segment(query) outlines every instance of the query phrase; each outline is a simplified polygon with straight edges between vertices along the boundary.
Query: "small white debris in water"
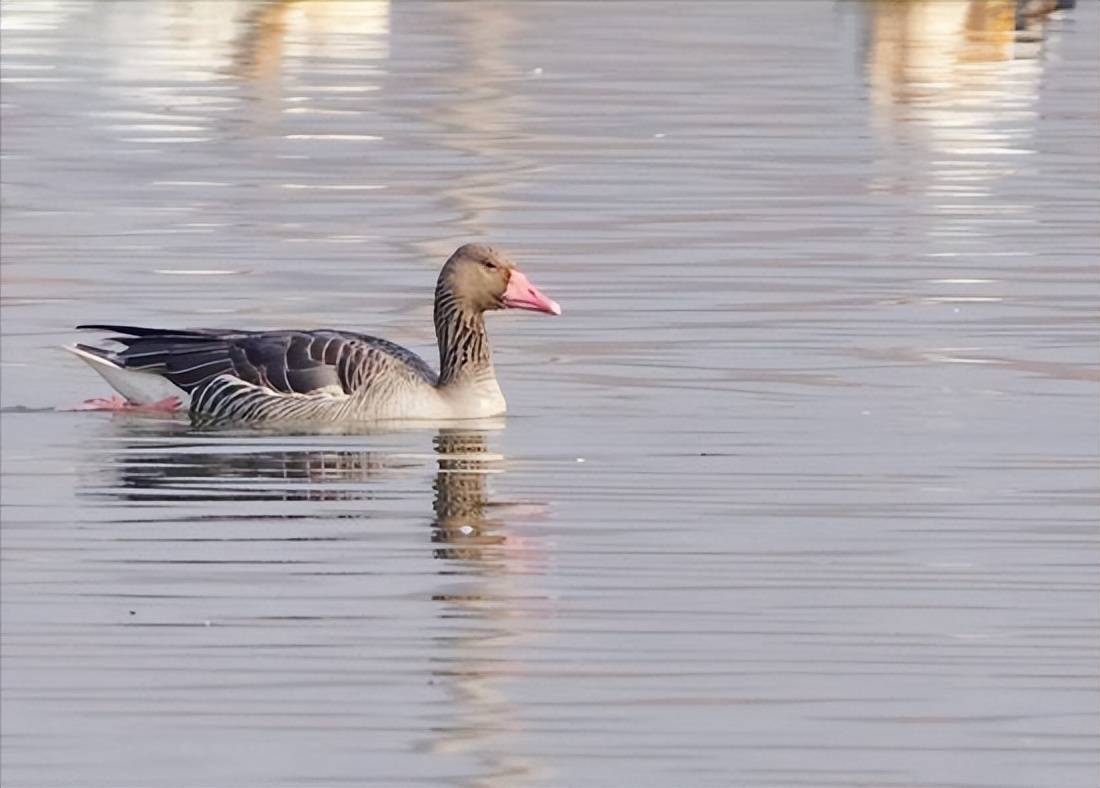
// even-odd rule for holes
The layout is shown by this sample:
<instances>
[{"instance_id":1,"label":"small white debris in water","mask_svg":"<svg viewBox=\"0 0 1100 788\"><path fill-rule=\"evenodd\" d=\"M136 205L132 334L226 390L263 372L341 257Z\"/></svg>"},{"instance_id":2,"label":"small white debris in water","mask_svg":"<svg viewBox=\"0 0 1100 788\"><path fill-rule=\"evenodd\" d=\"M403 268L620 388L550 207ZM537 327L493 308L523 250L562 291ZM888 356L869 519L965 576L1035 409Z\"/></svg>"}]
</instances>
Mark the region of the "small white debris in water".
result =
<instances>
[{"instance_id":1,"label":"small white debris in water","mask_svg":"<svg viewBox=\"0 0 1100 788\"><path fill-rule=\"evenodd\" d=\"M583 463L586 461L585 458L578 457L576 460L577 463Z\"/></svg>"},{"instance_id":2,"label":"small white debris in water","mask_svg":"<svg viewBox=\"0 0 1100 788\"><path fill-rule=\"evenodd\" d=\"M181 276L222 276L237 275L245 272L240 270L220 269L154 269L155 273L164 275Z\"/></svg>"},{"instance_id":3,"label":"small white debris in water","mask_svg":"<svg viewBox=\"0 0 1100 788\"><path fill-rule=\"evenodd\" d=\"M458 530L464 535L469 535L474 533L474 528L468 525L464 525Z\"/></svg>"},{"instance_id":4,"label":"small white debris in water","mask_svg":"<svg viewBox=\"0 0 1100 788\"><path fill-rule=\"evenodd\" d=\"M656 139L662 139L666 137L666 133L657 133L652 136Z\"/></svg>"},{"instance_id":5,"label":"small white debris in water","mask_svg":"<svg viewBox=\"0 0 1100 788\"><path fill-rule=\"evenodd\" d=\"M537 67L530 70L529 73L530 75L535 76L541 75L543 73L543 69L541 67Z\"/></svg>"},{"instance_id":6,"label":"small white debris in water","mask_svg":"<svg viewBox=\"0 0 1100 788\"><path fill-rule=\"evenodd\" d=\"M205 620L204 623L204 627L210 627L211 625L211 621L209 620Z\"/></svg>"},{"instance_id":7,"label":"small white debris in water","mask_svg":"<svg viewBox=\"0 0 1100 788\"><path fill-rule=\"evenodd\" d=\"M872 411L868 410L863 410L862 412L861 410L861 415L870 415Z\"/></svg>"}]
</instances>

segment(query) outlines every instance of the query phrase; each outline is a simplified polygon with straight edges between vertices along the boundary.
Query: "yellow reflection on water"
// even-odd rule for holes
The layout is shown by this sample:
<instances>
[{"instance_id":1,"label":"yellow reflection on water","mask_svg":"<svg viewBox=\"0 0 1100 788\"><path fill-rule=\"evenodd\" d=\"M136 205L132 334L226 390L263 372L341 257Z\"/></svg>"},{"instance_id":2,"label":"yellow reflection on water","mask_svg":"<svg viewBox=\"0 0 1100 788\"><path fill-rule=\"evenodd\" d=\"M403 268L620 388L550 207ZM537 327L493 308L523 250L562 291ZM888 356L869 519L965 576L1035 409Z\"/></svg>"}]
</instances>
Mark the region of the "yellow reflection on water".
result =
<instances>
[{"instance_id":1,"label":"yellow reflection on water","mask_svg":"<svg viewBox=\"0 0 1100 788\"><path fill-rule=\"evenodd\" d=\"M866 69L874 131L887 150L895 153L894 169L877 186L882 190L920 191L944 198L936 207L950 214L960 207L954 197L978 198L990 194L990 181L1015 173L1026 155L1034 152L1034 129L1042 63L1034 48L1045 44L1042 17L1020 15L1017 0L874 0L865 6L869 15ZM1021 206L1000 205L995 210L1008 213L1024 210ZM978 214L985 208L971 202L964 210Z\"/></svg>"},{"instance_id":2,"label":"yellow reflection on water","mask_svg":"<svg viewBox=\"0 0 1100 788\"><path fill-rule=\"evenodd\" d=\"M980 307L1005 301L1005 287L990 257L1024 254L1005 242L1015 234L1032 232L1042 220L1032 189L1010 189L1005 181L1020 180L1037 150L1037 112L1043 62L1037 55L1040 48L1057 44L1051 13L1059 3L1019 3L1015 0L872 0L863 6L867 14L866 72L871 110L870 121L877 143L876 173L869 190L885 195L903 195L908 210L892 227L892 231L917 235L931 265L953 267L951 276L928 279L928 290L916 302L951 309L951 314L974 314ZM919 350L918 357L935 362L964 360L953 355Z\"/></svg>"},{"instance_id":3,"label":"yellow reflection on water","mask_svg":"<svg viewBox=\"0 0 1100 788\"><path fill-rule=\"evenodd\" d=\"M383 59L389 56L390 9L388 0L358 0L354 2L333 2L329 0L277 0L257 5L244 18L242 35L238 38L234 53L237 74L262 82L276 81L282 77L285 61L316 56L341 60L362 60Z\"/></svg>"},{"instance_id":4,"label":"yellow reflection on water","mask_svg":"<svg viewBox=\"0 0 1100 788\"><path fill-rule=\"evenodd\" d=\"M966 105L976 108L998 106L1009 92L1025 100L1033 97L1038 63L1032 57L1019 57L1015 0L913 0L906 2L895 0L878 0L870 4L870 41L867 69L873 105L878 119L887 119L896 114L895 105L935 106L959 110Z\"/></svg>"}]
</instances>

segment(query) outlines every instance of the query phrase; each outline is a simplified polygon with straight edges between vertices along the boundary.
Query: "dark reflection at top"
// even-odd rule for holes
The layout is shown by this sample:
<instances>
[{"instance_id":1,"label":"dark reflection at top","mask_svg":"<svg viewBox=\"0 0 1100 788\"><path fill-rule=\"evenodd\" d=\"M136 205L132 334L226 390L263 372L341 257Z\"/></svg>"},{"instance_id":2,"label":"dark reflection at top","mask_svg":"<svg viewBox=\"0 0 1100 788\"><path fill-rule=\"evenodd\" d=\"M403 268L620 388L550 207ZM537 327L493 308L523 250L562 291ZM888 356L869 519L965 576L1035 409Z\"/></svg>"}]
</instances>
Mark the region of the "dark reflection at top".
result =
<instances>
[{"instance_id":1,"label":"dark reflection at top","mask_svg":"<svg viewBox=\"0 0 1100 788\"><path fill-rule=\"evenodd\" d=\"M176 434L153 431L140 423L128 425L127 440L109 451L109 482L86 484L82 495L147 504L223 504L227 509L242 503L279 502L336 502L393 499L396 495L385 486L424 464L420 456L391 451L281 447L241 449L249 444L188 429ZM490 507L487 479L502 458L489 452L485 431L442 428L433 439L438 468L432 483L434 515L431 520L431 541L438 546L434 553L437 558L477 560L483 548L505 542L499 521L485 516ZM275 519L339 517L354 518L369 514L317 509L296 514L284 510L240 512L250 519ZM206 506L196 512L196 520L204 515L225 516Z\"/></svg>"},{"instance_id":2,"label":"dark reflection at top","mask_svg":"<svg viewBox=\"0 0 1100 788\"><path fill-rule=\"evenodd\" d=\"M343 501L371 499L376 491L370 486L388 472L400 469L403 465L390 456L369 451L319 451L277 450L262 452L215 451L178 449L166 451L145 444L129 445L127 452L116 455L113 467L118 476L117 486L84 493L136 502L152 503L211 502L243 503L267 501Z\"/></svg>"}]
</instances>

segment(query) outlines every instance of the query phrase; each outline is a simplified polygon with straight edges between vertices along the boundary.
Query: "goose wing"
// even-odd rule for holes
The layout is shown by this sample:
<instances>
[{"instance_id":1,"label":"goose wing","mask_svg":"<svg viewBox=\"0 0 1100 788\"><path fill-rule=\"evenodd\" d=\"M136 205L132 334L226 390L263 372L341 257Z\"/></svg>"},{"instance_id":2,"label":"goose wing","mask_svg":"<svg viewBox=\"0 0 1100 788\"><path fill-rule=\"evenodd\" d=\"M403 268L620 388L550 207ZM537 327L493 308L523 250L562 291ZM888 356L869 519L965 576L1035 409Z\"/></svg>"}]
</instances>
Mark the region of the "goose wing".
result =
<instances>
[{"instance_id":1,"label":"goose wing","mask_svg":"<svg viewBox=\"0 0 1100 788\"><path fill-rule=\"evenodd\" d=\"M112 325L82 325L77 328L107 330L118 334L109 338L125 346L116 352L83 344L78 347L109 359L123 368L159 374L190 394L219 376L230 375L248 383L283 393L311 394L324 392L349 394L369 384L375 376L396 374L435 385L436 374L419 356L398 345L376 337L349 332L325 330L307 331L242 332L217 329L171 330Z\"/></svg>"}]
</instances>

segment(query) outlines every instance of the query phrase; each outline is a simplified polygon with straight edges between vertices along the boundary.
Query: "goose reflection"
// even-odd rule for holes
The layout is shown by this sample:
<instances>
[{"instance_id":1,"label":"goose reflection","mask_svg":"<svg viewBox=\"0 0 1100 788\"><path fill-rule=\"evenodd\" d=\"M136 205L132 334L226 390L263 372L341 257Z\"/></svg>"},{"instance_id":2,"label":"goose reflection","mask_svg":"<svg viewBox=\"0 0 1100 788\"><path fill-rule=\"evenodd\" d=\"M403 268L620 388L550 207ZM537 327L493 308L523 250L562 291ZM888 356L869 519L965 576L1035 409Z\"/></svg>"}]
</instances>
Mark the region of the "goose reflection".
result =
<instances>
[{"instance_id":1,"label":"goose reflection","mask_svg":"<svg viewBox=\"0 0 1100 788\"><path fill-rule=\"evenodd\" d=\"M484 547L504 544L505 538L499 522L495 522L486 517L488 506L487 475L492 472L491 463L503 459L498 455L489 455L484 434L461 431L441 431L434 440L439 467L434 484L434 520L432 526L432 541L441 546L434 552L437 558L474 560L482 557Z\"/></svg>"},{"instance_id":2,"label":"goose reflection","mask_svg":"<svg viewBox=\"0 0 1100 788\"><path fill-rule=\"evenodd\" d=\"M370 500L375 497L377 484L402 469L416 464L388 454L369 451L325 450L298 451L289 449L251 452L211 450L218 447L202 443L189 448L175 443L144 442L129 445L126 451L117 455L112 464L118 482L86 487L84 495L107 497L139 503L247 503L267 501L311 502ZM252 511L249 515L261 519L286 515L263 515Z\"/></svg>"},{"instance_id":3,"label":"goose reflection","mask_svg":"<svg viewBox=\"0 0 1100 788\"><path fill-rule=\"evenodd\" d=\"M476 764L476 785L521 785L545 774L540 761L517 752L510 738L524 728L521 709L500 682L524 672L520 645L533 634L531 623L548 603L532 586L542 567L537 540L515 536L516 520L538 514L538 505L493 502L488 479L502 470L503 456L490 450L487 430L441 429L433 438L432 512L416 515L423 543L430 551L429 565L421 564L420 580L430 588L431 609L417 626L431 634L417 647L427 649L427 682L446 699L418 746L446 760L463 759ZM214 435L137 422L113 424L107 442L107 475L97 469L82 487L84 496L113 498L105 504L128 522L165 522L182 531L183 540L211 543L201 558L221 557L225 541L238 538L239 530L191 539L190 523L235 520L292 526L270 530L288 545L274 555L275 563L294 568L301 543L346 539L316 527L321 520L342 519L356 532L368 530L370 517L410 498L406 482L424 468L424 455L411 452L349 449L344 437L332 448L317 446L323 439L309 438L310 447L295 448L292 437ZM318 584L354 571L354 566L325 567L320 574L297 566ZM102 442L88 453L88 463L103 468ZM267 614L281 612L274 601Z\"/></svg>"},{"instance_id":4,"label":"goose reflection","mask_svg":"<svg viewBox=\"0 0 1100 788\"><path fill-rule=\"evenodd\" d=\"M88 477L80 494L87 499L104 498L148 505L177 504L186 506L188 514L180 519L174 506L175 521L211 519L292 520L370 519L375 510L336 505L348 502L376 501L380 507L405 497L393 487L423 467L423 454L377 449L362 450L339 447L270 445L271 436L214 436L184 428L175 430L169 425L138 421L115 423L106 469L97 461L98 470ZM432 440L437 469L431 484L433 496L430 536L434 558L467 562L464 572L486 573L500 570L501 548L508 547L517 562L532 559L522 540L508 536L506 518L538 513L539 505L490 502L489 477L501 471L504 457L489 450L487 430L500 428L492 422L483 429L440 429ZM258 506L265 503L315 503L314 507ZM242 503L258 505L227 516L227 511ZM117 441L119 429L126 431L121 449Z\"/></svg>"},{"instance_id":5,"label":"goose reflection","mask_svg":"<svg viewBox=\"0 0 1100 788\"><path fill-rule=\"evenodd\" d=\"M529 575L538 553L530 545L510 534L499 512L519 513L524 510L513 503L504 508L490 501L487 482L503 458L489 452L483 434L460 431L441 431L434 440L439 468L435 482L432 541L437 545L434 556L457 565L440 572L458 583L445 593L435 594L440 622L457 619L478 623L476 628L464 627L462 633L440 639L438 651L432 657L434 680L452 697L452 719L436 727L429 748L434 753L475 758L480 776L474 784L482 786L518 786L546 774L538 760L516 753L507 740L523 728L516 703L497 685L504 675L514 675L522 669L507 658L508 651L526 637L521 621L530 615L526 609L534 600L529 588L513 589L516 576Z\"/></svg>"},{"instance_id":6,"label":"goose reflection","mask_svg":"<svg viewBox=\"0 0 1100 788\"><path fill-rule=\"evenodd\" d=\"M122 427L130 432L122 450L111 452L110 479L91 481L83 487L83 495L148 504L172 503L341 502L393 498L383 488L423 466L422 454L338 448L265 448L262 444L245 452L240 442L222 450L227 441L190 432L175 436L148 431L149 427L137 422ZM482 558L482 549L506 543L503 521L486 516L490 507L487 477L498 470L504 457L489 451L486 431L443 429L432 439L438 469L432 481L433 511L430 526L435 558L473 560ZM291 517L285 509L269 514L254 510L246 516L256 519ZM340 510L342 517L363 517L363 513ZM321 510L313 510L307 515L316 518Z\"/></svg>"}]
</instances>

